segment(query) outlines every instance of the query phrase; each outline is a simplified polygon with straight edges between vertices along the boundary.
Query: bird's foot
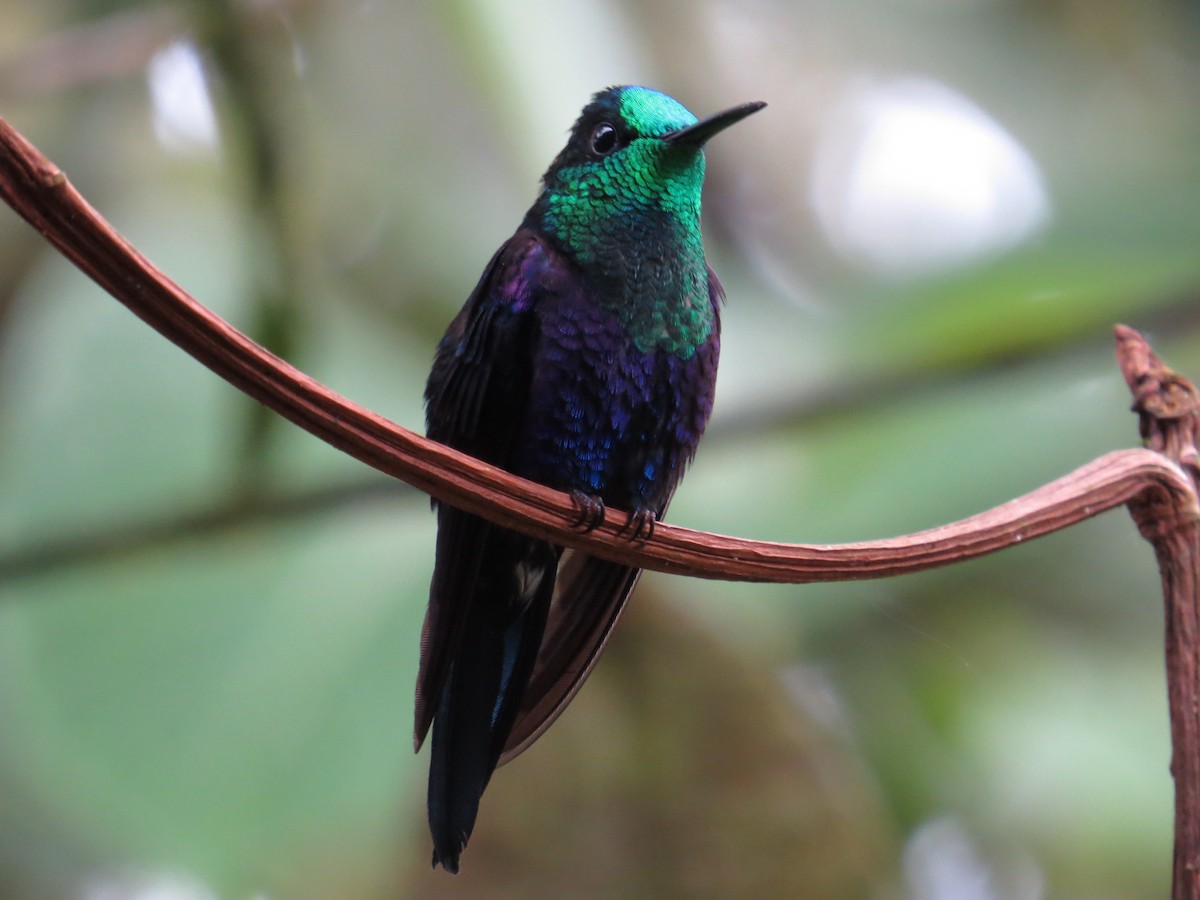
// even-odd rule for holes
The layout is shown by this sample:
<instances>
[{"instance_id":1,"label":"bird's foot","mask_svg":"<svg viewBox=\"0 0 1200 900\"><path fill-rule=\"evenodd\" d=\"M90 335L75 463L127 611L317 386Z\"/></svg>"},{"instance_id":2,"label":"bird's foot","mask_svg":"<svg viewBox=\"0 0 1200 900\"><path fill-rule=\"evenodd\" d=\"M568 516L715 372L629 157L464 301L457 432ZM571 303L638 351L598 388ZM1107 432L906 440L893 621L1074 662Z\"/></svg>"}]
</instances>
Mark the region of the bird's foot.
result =
<instances>
[{"instance_id":1,"label":"bird's foot","mask_svg":"<svg viewBox=\"0 0 1200 900\"><path fill-rule=\"evenodd\" d=\"M582 528L585 534L593 531L603 522L605 513L605 505L599 497L576 490L571 492L571 497L577 513L576 519L572 523L573 528Z\"/></svg>"},{"instance_id":2,"label":"bird's foot","mask_svg":"<svg viewBox=\"0 0 1200 900\"><path fill-rule=\"evenodd\" d=\"M631 511L618 533L623 535L627 534L631 542L643 543L649 540L653 535L657 519L654 510L642 508Z\"/></svg>"}]
</instances>

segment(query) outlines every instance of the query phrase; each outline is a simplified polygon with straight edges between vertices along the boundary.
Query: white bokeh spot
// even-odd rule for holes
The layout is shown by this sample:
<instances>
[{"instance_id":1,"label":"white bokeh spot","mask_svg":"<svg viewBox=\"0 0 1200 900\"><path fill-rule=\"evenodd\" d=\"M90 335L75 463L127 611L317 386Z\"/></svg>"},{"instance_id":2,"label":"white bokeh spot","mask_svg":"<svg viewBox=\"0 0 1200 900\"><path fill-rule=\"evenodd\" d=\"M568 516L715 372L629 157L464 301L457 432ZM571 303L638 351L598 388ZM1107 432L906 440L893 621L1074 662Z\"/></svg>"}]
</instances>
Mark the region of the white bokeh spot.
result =
<instances>
[{"instance_id":1,"label":"white bokeh spot","mask_svg":"<svg viewBox=\"0 0 1200 900\"><path fill-rule=\"evenodd\" d=\"M153 54L147 68L147 79L151 99L154 133L160 144L169 151L182 155L209 155L216 151L218 139L216 118L209 94L202 62L195 45L187 40L178 40Z\"/></svg>"},{"instance_id":2,"label":"white bokeh spot","mask_svg":"<svg viewBox=\"0 0 1200 900\"><path fill-rule=\"evenodd\" d=\"M848 259L891 277L913 277L959 266L1002 252L1035 234L1050 219L1050 206L1040 171L1031 156L1007 130L976 105L948 87L930 79L906 78L851 89L832 115L819 140L812 173L811 195L818 221L834 249Z\"/></svg>"}]
</instances>

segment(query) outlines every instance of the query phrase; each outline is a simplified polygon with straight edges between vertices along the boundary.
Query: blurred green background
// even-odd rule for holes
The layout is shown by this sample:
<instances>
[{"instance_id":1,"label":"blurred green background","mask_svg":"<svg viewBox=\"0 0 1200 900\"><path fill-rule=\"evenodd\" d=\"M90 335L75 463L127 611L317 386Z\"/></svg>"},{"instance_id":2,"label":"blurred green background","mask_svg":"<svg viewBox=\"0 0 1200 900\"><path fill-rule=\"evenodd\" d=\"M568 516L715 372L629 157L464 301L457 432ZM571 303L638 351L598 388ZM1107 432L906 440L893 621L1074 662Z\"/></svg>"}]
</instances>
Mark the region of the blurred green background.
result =
<instances>
[{"instance_id":1,"label":"blurred green background","mask_svg":"<svg viewBox=\"0 0 1200 900\"><path fill-rule=\"evenodd\" d=\"M595 677L547 737L493 779L460 877L429 872L423 805L426 758L410 752L411 694L434 536L427 501L273 418L147 328L63 261L14 215L0 210L0 896L18 898L261 898L509 897L1160 898L1169 890L1172 807L1158 581L1150 551L1121 512L984 560L916 577L830 586L766 587L647 577ZM216 0L189 4L31 0L0 5L0 112L41 147L136 246L203 302L329 386L408 427L422 426L421 388L437 337L535 195L537 181L590 92L612 83L649 83L703 114L757 98L770 108L712 143L705 201L706 244L728 291L721 377L712 429L670 512L673 523L753 537L821 543L888 536L939 524L1005 501L1137 437L1110 345L1113 322L1141 327L1176 370L1200 376L1200 11L1194 3L1055 0L590 2Z\"/></svg>"}]
</instances>

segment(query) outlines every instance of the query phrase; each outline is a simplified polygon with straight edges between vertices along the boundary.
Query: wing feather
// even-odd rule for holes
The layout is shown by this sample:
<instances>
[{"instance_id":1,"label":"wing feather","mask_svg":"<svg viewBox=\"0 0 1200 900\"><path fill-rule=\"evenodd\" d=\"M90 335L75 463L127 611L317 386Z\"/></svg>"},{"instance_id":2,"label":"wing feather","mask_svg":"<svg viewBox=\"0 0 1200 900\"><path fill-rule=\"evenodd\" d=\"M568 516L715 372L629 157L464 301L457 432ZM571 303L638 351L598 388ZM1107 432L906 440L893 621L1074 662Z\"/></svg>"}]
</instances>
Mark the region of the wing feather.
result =
<instances>
[{"instance_id":1,"label":"wing feather","mask_svg":"<svg viewBox=\"0 0 1200 900\"><path fill-rule=\"evenodd\" d=\"M542 645L515 722L500 758L501 766L513 759L535 742L566 708L589 676L624 609L627 601L641 574L641 570L613 563L575 551L564 551Z\"/></svg>"},{"instance_id":2,"label":"wing feather","mask_svg":"<svg viewBox=\"0 0 1200 900\"><path fill-rule=\"evenodd\" d=\"M533 234L519 230L493 257L467 301L439 344L426 390L428 436L501 467L507 467L528 397L536 322L534 311L538 274L544 263L544 248ZM452 661L457 654L479 573L481 547L491 527L483 519L440 505L434 570L422 636L414 715L414 746L419 749L437 711Z\"/></svg>"}]
</instances>

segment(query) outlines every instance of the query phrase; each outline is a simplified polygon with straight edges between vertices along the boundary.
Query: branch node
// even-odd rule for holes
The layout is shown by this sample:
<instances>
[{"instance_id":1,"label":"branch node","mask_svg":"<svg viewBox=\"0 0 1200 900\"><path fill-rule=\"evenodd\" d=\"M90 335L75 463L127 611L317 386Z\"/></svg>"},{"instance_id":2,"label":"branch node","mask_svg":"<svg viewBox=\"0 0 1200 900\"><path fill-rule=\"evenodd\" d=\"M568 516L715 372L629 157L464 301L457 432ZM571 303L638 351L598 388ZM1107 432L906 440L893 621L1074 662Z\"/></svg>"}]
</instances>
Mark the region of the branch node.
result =
<instances>
[{"instance_id":1,"label":"branch node","mask_svg":"<svg viewBox=\"0 0 1200 900\"><path fill-rule=\"evenodd\" d=\"M1141 334L1123 324L1115 327L1118 363L1134 399L1132 409L1139 415L1139 431L1148 449L1161 453L1187 470L1195 482L1200 474L1197 446L1200 441L1200 394L1191 382L1168 367L1151 349Z\"/></svg>"}]
</instances>

